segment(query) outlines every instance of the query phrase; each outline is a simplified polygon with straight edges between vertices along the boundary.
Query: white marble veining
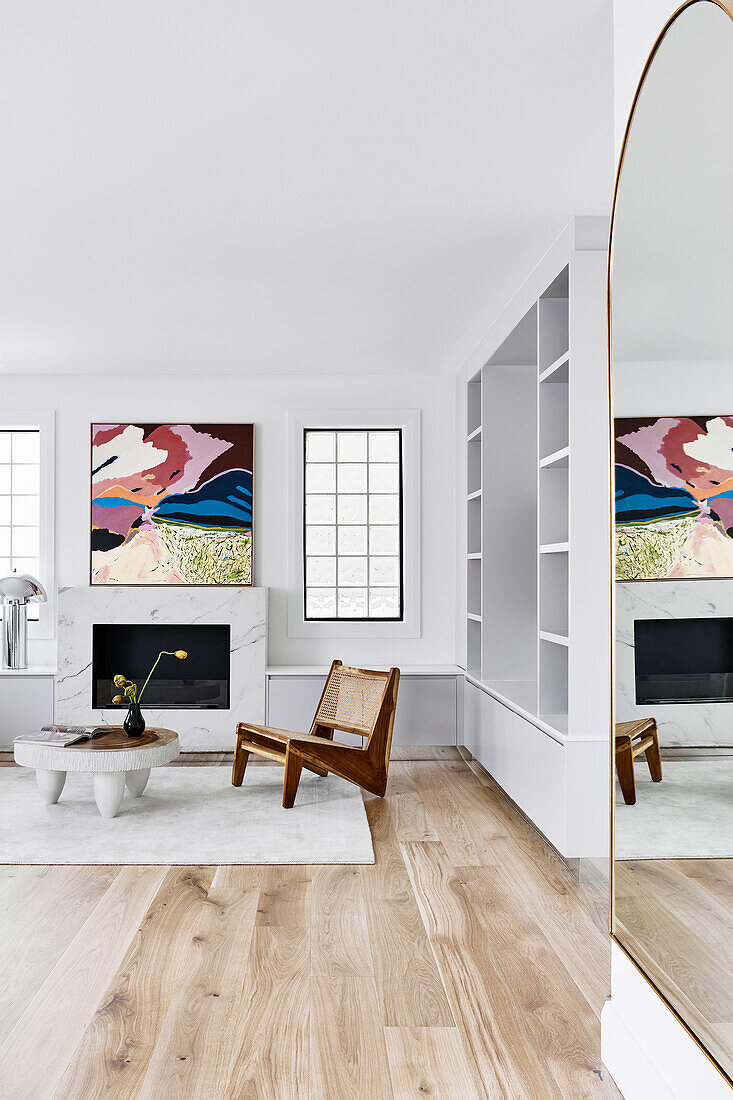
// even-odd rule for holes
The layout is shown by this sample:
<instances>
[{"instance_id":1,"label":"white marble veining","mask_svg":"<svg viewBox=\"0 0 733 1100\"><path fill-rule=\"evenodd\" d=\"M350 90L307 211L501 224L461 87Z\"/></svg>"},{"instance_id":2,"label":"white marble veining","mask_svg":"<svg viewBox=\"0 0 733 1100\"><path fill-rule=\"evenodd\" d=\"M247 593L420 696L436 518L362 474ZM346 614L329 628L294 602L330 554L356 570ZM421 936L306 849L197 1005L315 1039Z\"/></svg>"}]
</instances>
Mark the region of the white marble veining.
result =
<instances>
[{"instance_id":1,"label":"white marble veining","mask_svg":"<svg viewBox=\"0 0 733 1100\"><path fill-rule=\"evenodd\" d=\"M92 710L92 627L94 623L129 624L180 624L231 625L230 688L230 710L157 709L142 707L147 724L174 729L179 735L182 751L232 750L236 722L244 720L260 723L264 721L267 618L267 588L209 588L203 589L152 587L100 587L62 587L58 600L58 671L55 681L55 721L73 724L120 723L120 710Z\"/></svg>"},{"instance_id":2,"label":"white marble veining","mask_svg":"<svg viewBox=\"0 0 733 1100\"><path fill-rule=\"evenodd\" d=\"M733 617L733 579L704 580L616 582L616 704L618 721L629 721L652 714L657 719L661 744L668 746L733 746L733 703L709 703L636 706L635 702L634 623L638 619Z\"/></svg>"}]
</instances>

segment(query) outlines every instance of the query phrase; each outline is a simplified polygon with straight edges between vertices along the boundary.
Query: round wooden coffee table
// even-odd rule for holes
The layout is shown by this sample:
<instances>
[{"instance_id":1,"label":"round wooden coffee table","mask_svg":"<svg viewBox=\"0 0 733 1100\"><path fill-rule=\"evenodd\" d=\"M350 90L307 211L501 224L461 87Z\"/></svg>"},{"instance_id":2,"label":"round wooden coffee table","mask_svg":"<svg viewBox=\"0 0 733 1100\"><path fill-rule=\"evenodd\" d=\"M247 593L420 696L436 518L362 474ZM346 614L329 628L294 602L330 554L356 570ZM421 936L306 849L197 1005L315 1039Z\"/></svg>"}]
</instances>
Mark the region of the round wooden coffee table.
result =
<instances>
[{"instance_id":1,"label":"round wooden coffee table","mask_svg":"<svg viewBox=\"0 0 733 1100\"><path fill-rule=\"evenodd\" d=\"M61 795L68 772L92 773L94 795L100 814L106 818L114 818L119 811L126 784L131 797L140 798L147 784L151 769L169 762L179 754L179 736L172 730L153 727L147 728L141 737L129 738L121 727L110 727L109 732L83 742L65 748L18 742L14 743L14 757L17 764L36 769L37 785L46 804L55 804Z\"/></svg>"}]
</instances>

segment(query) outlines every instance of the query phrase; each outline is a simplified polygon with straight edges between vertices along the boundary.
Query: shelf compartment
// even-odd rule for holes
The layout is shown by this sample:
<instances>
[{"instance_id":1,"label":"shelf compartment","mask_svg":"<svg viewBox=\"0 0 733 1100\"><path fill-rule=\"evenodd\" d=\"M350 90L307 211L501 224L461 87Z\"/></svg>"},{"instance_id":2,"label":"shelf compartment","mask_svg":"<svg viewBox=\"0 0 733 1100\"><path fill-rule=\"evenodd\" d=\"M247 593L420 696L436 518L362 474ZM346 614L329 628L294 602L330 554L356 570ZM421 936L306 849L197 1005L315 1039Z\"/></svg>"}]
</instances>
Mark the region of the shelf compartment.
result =
<instances>
[{"instance_id":1,"label":"shelf compartment","mask_svg":"<svg viewBox=\"0 0 733 1100\"><path fill-rule=\"evenodd\" d=\"M467 390L467 433L469 437L481 426L481 380L480 375L468 383Z\"/></svg>"},{"instance_id":2,"label":"shelf compartment","mask_svg":"<svg viewBox=\"0 0 733 1100\"><path fill-rule=\"evenodd\" d=\"M549 456L568 447L569 441L569 387L566 382L549 385L539 385L539 452L541 456Z\"/></svg>"},{"instance_id":3,"label":"shelf compartment","mask_svg":"<svg viewBox=\"0 0 733 1100\"><path fill-rule=\"evenodd\" d=\"M467 666L466 670L469 675L480 678L481 672L481 623L469 618L467 621Z\"/></svg>"},{"instance_id":4,"label":"shelf compartment","mask_svg":"<svg viewBox=\"0 0 733 1100\"><path fill-rule=\"evenodd\" d=\"M539 714L558 717L567 715L568 709L568 647L544 640L540 640L539 645Z\"/></svg>"},{"instance_id":5,"label":"shelf compartment","mask_svg":"<svg viewBox=\"0 0 733 1100\"><path fill-rule=\"evenodd\" d=\"M539 575L539 624L540 635L546 632L553 634L553 639L568 635L569 576L568 565L568 556L564 554L550 554L540 558Z\"/></svg>"},{"instance_id":6,"label":"shelf compartment","mask_svg":"<svg viewBox=\"0 0 733 1100\"><path fill-rule=\"evenodd\" d=\"M481 587L481 563L480 559L470 559L467 563L467 611L469 619L478 616L479 622L482 610Z\"/></svg>"},{"instance_id":7,"label":"shelf compartment","mask_svg":"<svg viewBox=\"0 0 733 1100\"><path fill-rule=\"evenodd\" d=\"M569 480L567 467L545 466L540 469L539 484L539 537L541 545L567 544L569 536Z\"/></svg>"},{"instance_id":8,"label":"shelf compartment","mask_svg":"<svg viewBox=\"0 0 733 1100\"><path fill-rule=\"evenodd\" d=\"M569 301L567 295L555 297L556 288L549 288L547 293L554 296L542 297L538 304L538 366L541 373L569 352Z\"/></svg>"},{"instance_id":9,"label":"shelf compartment","mask_svg":"<svg viewBox=\"0 0 733 1100\"><path fill-rule=\"evenodd\" d=\"M467 444L467 491L469 498L481 490L482 485L481 476L481 437L475 437L472 441Z\"/></svg>"},{"instance_id":10,"label":"shelf compartment","mask_svg":"<svg viewBox=\"0 0 733 1100\"><path fill-rule=\"evenodd\" d=\"M467 554L470 556L476 554L480 554L482 549L482 511L481 496L480 491L468 499L467 504L467 528L466 532L467 542Z\"/></svg>"}]
</instances>

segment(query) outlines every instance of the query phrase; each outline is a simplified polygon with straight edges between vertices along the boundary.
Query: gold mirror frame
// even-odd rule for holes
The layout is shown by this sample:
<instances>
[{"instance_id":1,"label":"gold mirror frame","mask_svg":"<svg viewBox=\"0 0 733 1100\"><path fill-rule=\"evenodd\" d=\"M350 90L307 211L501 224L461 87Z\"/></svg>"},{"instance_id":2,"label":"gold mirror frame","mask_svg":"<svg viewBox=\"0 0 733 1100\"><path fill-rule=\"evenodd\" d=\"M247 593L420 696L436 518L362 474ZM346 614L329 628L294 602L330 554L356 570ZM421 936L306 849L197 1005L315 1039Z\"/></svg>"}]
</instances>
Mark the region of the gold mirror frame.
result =
<instances>
[{"instance_id":1,"label":"gold mirror frame","mask_svg":"<svg viewBox=\"0 0 733 1100\"><path fill-rule=\"evenodd\" d=\"M607 276L607 327L609 426L609 484L610 530L609 563L610 573L610 662L611 706L609 737L610 783L609 930L611 938L679 1022L708 1060L732 1087L733 1081L639 963L615 935L614 872L615 844L615 763L614 744L615 722L615 578L613 568L615 557L615 495L612 324L612 291L614 230L620 184L628 142L638 103L650 69L665 37L678 18L688 9L702 3L710 3L717 7L733 22L733 0L686 0L671 15L657 37L646 61L633 98L622 141L614 186L609 238Z\"/></svg>"}]
</instances>

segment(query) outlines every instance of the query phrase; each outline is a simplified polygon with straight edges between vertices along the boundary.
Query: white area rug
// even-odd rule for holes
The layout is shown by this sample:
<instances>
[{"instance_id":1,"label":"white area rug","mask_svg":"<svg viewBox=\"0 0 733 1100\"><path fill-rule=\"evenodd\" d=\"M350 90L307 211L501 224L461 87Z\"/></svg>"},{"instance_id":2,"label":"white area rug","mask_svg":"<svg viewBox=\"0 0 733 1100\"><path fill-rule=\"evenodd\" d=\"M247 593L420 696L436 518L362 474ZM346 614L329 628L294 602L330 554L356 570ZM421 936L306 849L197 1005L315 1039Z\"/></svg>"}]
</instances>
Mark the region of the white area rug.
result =
<instances>
[{"instance_id":1,"label":"white area rug","mask_svg":"<svg viewBox=\"0 0 733 1100\"><path fill-rule=\"evenodd\" d=\"M107 821L99 815L93 795L91 776L69 774L58 805L44 806L37 790L34 771L24 768L0 768L0 863L55 864L372 864L375 858L361 790L335 776L319 777L303 772L294 808L286 810L281 807L283 769L258 765L248 769L242 788L232 788L229 768L213 767L165 767L154 769L142 798L133 800L126 791L118 817Z\"/></svg>"},{"instance_id":2,"label":"white area rug","mask_svg":"<svg viewBox=\"0 0 733 1100\"><path fill-rule=\"evenodd\" d=\"M662 761L663 781L653 784L643 757L635 766L637 803L627 807L616 782L615 859L733 858L733 757L717 757L708 759Z\"/></svg>"}]
</instances>

